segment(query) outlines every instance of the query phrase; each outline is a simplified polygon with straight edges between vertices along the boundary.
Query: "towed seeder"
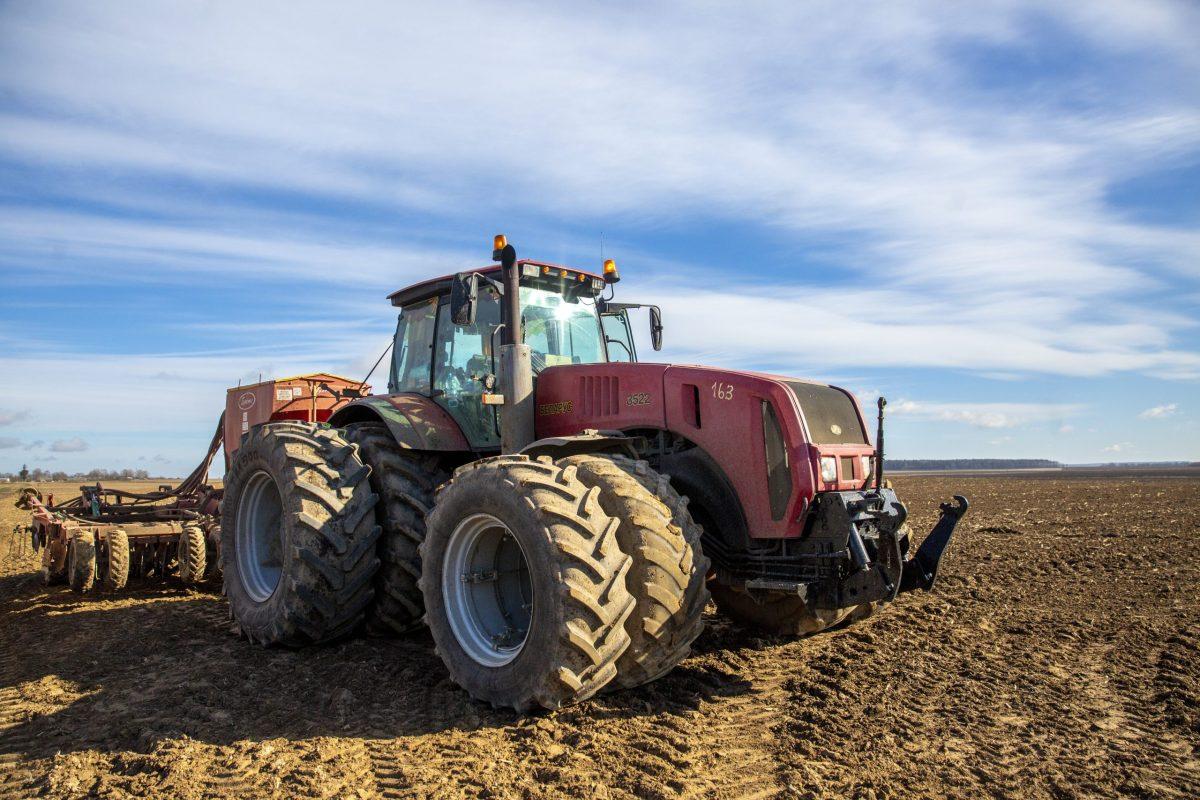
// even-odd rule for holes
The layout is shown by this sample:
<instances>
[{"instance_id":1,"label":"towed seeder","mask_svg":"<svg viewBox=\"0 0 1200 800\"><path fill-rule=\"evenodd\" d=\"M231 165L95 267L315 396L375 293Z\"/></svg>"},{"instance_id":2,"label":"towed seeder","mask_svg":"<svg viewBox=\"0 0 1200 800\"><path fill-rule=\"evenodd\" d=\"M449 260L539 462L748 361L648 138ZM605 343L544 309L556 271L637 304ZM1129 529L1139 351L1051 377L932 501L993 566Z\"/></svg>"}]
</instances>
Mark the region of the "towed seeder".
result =
<instances>
[{"instance_id":1,"label":"towed seeder","mask_svg":"<svg viewBox=\"0 0 1200 800\"><path fill-rule=\"evenodd\" d=\"M177 580L188 586L216 578L221 572L220 506L224 491L207 483L208 472L218 451L224 447L226 468L251 428L270 422L325 424L336 409L371 389L368 384L325 373L313 373L232 388L227 391L226 405L202 462L177 486L160 485L156 491L139 493L98 484L81 486L79 495L58 503L31 487L22 490L15 505L33 514L25 530L35 552L42 552L42 577L45 584L67 583L79 593L98 588L113 591L122 589L130 579Z\"/></svg>"},{"instance_id":2,"label":"towed seeder","mask_svg":"<svg viewBox=\"0 0 1200 800\"><path fill-rule=\"evenodd\" d=\"M53 495L44 498L36 489L26 488L20 493L16 506L33 512L27 532L35 552L42 552L42 580L47 584L67 582L77 593L99 588L110 591L121 590L130 579L176 579L189 586L213 578L220 570L218 514L222 491L206 483L208 470L222 443L224 423L223 416L204 459L178 486L160 485L156 491L140 493L94 485L80 486L80 495L56 504Z\"/></svg>"}]
</instances>

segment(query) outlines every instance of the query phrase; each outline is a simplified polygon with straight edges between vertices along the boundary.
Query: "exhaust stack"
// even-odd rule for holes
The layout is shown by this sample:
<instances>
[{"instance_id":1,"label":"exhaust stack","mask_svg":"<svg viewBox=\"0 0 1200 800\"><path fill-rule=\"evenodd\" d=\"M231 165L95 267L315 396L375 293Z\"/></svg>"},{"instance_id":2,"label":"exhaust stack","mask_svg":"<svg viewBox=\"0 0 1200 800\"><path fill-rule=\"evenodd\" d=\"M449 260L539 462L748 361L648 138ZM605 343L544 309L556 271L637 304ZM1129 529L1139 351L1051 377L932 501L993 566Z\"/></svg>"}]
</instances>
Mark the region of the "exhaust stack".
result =
<instances>
[{"instance_id":1,"label":"exhaust stack","mask_svg":"<svg viewBox=\"0 0 1200 800\"><path fill-rule=\"evenodd\" d=\"M502 264L506 318L500 350L500 380L504 406L501 411L501 451L506 454L519 452L535 440L534 429L533 384L531 348L523 342L523 334L520 301L519 274L515 249L503 235L497 235L494 242L493 259Z\"/></svg>"},{"instance_id":2,"label":"exhaust stack","mask_svg":"<svg viewBox=\"0 0 1200 800\"><path fill-rule=\"evenodd\" d=\"M875 457L875 491L882 490L883 484L884 458L884 411L887 401L883 396L879 396L877 406L878 410L877 425L877 433Z\"/></svg>"}]
</instances>

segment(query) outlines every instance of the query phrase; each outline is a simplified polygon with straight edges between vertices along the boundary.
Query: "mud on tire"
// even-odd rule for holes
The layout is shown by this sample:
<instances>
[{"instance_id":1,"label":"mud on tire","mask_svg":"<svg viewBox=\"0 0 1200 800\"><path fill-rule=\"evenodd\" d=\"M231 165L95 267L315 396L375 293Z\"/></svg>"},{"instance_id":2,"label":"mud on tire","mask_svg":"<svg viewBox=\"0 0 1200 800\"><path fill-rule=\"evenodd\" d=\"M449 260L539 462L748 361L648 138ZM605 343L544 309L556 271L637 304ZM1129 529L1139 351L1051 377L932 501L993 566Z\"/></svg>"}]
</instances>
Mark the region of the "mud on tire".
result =
<instances>
[{"instance_id":1,"label":"mud on tire","mask_svg":"<svg viewBox=\"0 0 1200 800\"><path fill-rule=\"evenodd\" d=\"M423 545L421 586L426 606L426 618L438 651L453 680L475 698L525 713L539 706L552 710L590 697L616 677L618 660L630 643L624 624L636 605L624 582L632 560L621 551L617 539L618 523L601 509L598 489L586 487L576 476L576 468L520 456L501 456L472 463L457 470L452 480L439 491ZM530 597L523 620L527 626L520 641L504 651L497 644L494 660L478 643L488 632L482 620L496 621L499 616L487 603L488 589L481 590L477 600L462 600L475 575L447 574L463 557L502 551L520 554ZM516 544L478 539L480 547L463 549L470 529L490 519L491 531L503 530Z\"/></svg>"},{"instance_id":2,"label":"mud on tire","mask_svg":"<svg viewBox=\"0 0 1200 800\"><path fill-rule=\"evenodd\" d=\"M207 545L203 528L197 523L188 522L184 525L179 538L177 551L178 571L178 577L185 586L194 586L204 581L207 561Z\"/></svg>"},{"instance_id":3,"label":"mud on tire","mask_svg":"<svg viewBox=\"0 0 1200 800\"><path fill-rule=\"evenodd\" d=\"M379 564L374 551L380 532L373 513L376 500L367 480L369 470L359 459L357 448L331 429L307 423L279 422L254 428L237 452L225 480L221 525L224 586L233 617L250 640L266 645L300 646L333 640L351 632L361 621L373 595L372 582Z\"/></svg>"},{"instance_id":4,"label":"mud on tire","mask_svg":"<svg viewBox=\"0 0 1200 800\"><path fill-rule=\"evenodd\" d=\"M127 584L130 572L130 551L127 533L121 529L116 529L108 533L107 537L106 556L102 580L102 588L106 591L118 591L124 588Z\"/></svg>"},{"instance_id":5,"label":"mud on tire","mask_svg":"<svg viewBox=\"0 0 1200 800\"><path fill-rule=\"evenodd\" d=\"M569 456L556 462L562 466L574 465L583 484L600 489L600 503L605 512L619 520L618 538L622 551L634 559L625 583L638 605L625 624L632 643L618 662L618 675L613 684L631 688L665 675L689 654L691 645L703 630L703 612L710 596L705 585L709 564L700 547L701 529L692 519L685 499L670 486L667 477L652 470L646 462L619 455L584 455Z\"/></svg>"},{"instance_id":6,"label":"mud on tire","mask_svg":"<svg viewBox=\"0 0 1200 800\"><path fill-rule=\"evenodd\" d=\"M79 532L74 535L68 546L67 567L68 582L72 590L78 593L84 593L90 591L94 585L96 574L96 555L93 535L89 532Z\"/></svg>"},{"instance_id":7,"label":"mud on tire","mask_svg":"<svg viewBox=\"0 0 1200 800\"><path fill-rule=\"evenodd\" d=\"M375 517L383 530L376 552L381 564L375 580L375 598L367 612L367 629L374 634L401 634L422 626L425 605L419 586L421 558L419 548L426 535L426 517L433 505L434 490L449 476L439 467L438 458L401 447L383 423L362 422L346 425L342 432L347 440L358 445L361 459L371 468L370 485L379 498Z\"/></svg>"}]
</instances>

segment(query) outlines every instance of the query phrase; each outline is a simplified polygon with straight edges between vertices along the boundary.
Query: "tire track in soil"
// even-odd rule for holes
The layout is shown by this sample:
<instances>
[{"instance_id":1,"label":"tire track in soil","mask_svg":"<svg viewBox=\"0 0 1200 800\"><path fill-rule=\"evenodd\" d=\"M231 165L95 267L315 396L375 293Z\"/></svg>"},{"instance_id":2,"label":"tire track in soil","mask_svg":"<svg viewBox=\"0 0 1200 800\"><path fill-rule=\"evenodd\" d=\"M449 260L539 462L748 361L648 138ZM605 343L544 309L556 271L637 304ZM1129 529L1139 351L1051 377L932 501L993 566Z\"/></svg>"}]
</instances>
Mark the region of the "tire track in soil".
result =
<instances>
[{"instance_id":1,"label":"tire track in soil","mask_svg":"<svg viewBox=\"0 0 1200 800\"><path fill-rule=\"evenodd\" d=\"M796 642L754 638L713 615L692 656L663 680L554 713L523 719L482 707L451 686L425 640L355 641L302 652L258 651L231 637L224 605L214 596L179 604L170 592L148 591L81 602L65 591L41 589L27 564L0 566L0 797L160 796L196 800L207 797L477 798L486 790L498 797L729 798L748 796L1001 796L1045 798L1128 795L1171 798L1200 795L1200 605L1190 588L1200 583L1194 537L1200 522L1197 481L902 478L916 528L929 530L937 500L955 490L972 497L972 514L953 544L935 593L910 595L858 626ZM146 676L187 682L195 694L140 690Z\"/></svg>"},{"instance_id":2,"label":"tire track in soil","mask_svg":"<svg viewBox=\"0 0 1200 800\"><path fill-rule=\"evenodd\" d=\"M410 784L405 775L404 766L405 755L394 740L376 739L368 739L363 742L368 762L366 772L373 784L376 796L390 800L405 797Z\"/></svg>"},{"instance_id":3,"label":"tire track in soil","mask_svg":"<svg viewBox=\"0 0 1200 800\"><path fill-rule=\"evenodd\" d=\"M0 800L29 797L32 792L32 784L38 776L24 753L32 750L35 743L27 724L30 715L19 690L17 677L20 667L16 653L20 649L12 642L0 642ZM16 623L10 620L6 622L10 632Z\"/></svg>"},{"instance_id":4,"label":"tire track in soil","mask_svg":"<svg viewBox=\"0 0 1200 800\"><path fill-rule=\"evenodd\" d=\"M637 694L626 692L595 702L607 729L590 753L609 787L646 798L703 797L726 798L758 798L779 796L784 787L777 774L778 744L776 732L786 711L787 688L792 662L802 644L773 645L750 637L732 630L721 619L709 617L709 628L697 643L697 652L666 678L637 690ZM608 725L607 715L613 713L626 718L621 725ZM582 708L570 716L583 718L597 712ZM598 727L581 718L581 728Z\"/></svg>"}]
</instances>

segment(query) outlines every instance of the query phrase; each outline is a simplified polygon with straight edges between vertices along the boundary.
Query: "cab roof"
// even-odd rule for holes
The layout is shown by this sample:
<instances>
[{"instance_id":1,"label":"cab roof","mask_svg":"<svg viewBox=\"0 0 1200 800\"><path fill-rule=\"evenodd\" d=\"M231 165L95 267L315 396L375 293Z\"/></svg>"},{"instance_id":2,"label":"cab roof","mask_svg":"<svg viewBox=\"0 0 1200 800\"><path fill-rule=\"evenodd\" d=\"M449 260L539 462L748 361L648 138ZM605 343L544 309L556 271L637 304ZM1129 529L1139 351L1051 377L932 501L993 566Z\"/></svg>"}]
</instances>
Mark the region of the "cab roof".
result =
<instances>
[{"instance_id":1,"label":"cab roof","mask_svg":"<svg viewBox=\"0 0 1200 800\"><path fill-rule=\"evenodd\" d=\"M454 275L450 274L417 283L389 294L388 298L393 306L405 306L449 292L450 282ZM601 275L589 271L562 265L528 259L523 259L516 262L517 268L527 264L559 270L567 270L574 273L586 275L590 278L602 279ZM493 263L486 266L464 271L472 271L484 274L500 273L501 264Z\"/></svg>"}]
</instances>

